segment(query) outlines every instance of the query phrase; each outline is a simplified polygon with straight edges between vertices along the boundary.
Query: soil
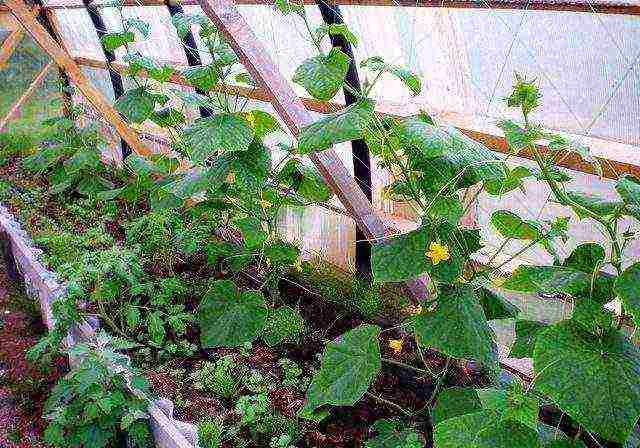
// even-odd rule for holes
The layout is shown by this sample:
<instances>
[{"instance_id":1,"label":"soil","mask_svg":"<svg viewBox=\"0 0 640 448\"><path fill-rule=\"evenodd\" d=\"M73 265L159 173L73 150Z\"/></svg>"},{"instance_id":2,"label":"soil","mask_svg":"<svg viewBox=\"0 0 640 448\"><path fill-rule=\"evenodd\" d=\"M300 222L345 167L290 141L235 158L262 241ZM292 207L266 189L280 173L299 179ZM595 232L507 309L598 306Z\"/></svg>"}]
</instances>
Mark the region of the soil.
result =
<instances>
[{"instance_id":1,"label":"soil","mask_svg":"<svg viewBox=\"0 0 640 448\"><path fill-rule=\"evenodd\" d=\"M43 407L51 389L67 367L63 359L59 359L45 371L27 361L26 351L33 346L46 329L32 300L25 295L20 282L10 280L7 276L4 264L0 264L0 444L0 448L36 448L45 446L41 441L46 422L42 417Z\"/></svg>"}]
</instances>

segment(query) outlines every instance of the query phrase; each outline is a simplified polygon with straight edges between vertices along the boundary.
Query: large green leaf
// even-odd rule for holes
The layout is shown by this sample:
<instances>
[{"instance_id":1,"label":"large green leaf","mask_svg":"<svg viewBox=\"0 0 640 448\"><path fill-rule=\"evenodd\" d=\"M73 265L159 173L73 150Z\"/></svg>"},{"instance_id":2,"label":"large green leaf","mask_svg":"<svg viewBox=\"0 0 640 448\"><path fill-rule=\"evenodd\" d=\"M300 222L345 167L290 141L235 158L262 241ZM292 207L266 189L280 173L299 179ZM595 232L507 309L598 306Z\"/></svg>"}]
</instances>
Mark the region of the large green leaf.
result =
<instances>
[{"instance_id":1,"label":"large green leaf","mask_svg":"<svg viewBox=\"0 0 640 448\"><path fill-rule=\"evenodd\" d=\"M620 212L624 204L622 201L612 201L604 199L600 197L580 192L568 191L566 196L577 205L572 207L577 215L582 219L589 216L588 214L583 208L600 217L609 217L615 215Z\"/></svg>"},{"instance_id":2,"label":"large green leaf","mask_svg":"<svg viewBox=\"0 0 640 448\"><path fill-rule=\"evenodd\" d=\"M481 288L476 291L476 293L479 297L481 305L484 311L487 320L505 319L516 318L519 312L518 308L496 292L490 290L485 288Z\"/></svg>"},{"instance_id":3,"label":"large green leaf","mask_svg":"<svg viewBox=\"0 0 640 448\"><path fill-rule=\"evenodd\" d=\"M210 91L214 89L222 76L222 70L216 65L211 64L209 65L194 66L186 68L182 71L182 74L191 85L206 92Z\"/></svg>"},{"instance_id":4,"label":"large green leaf","mask_svg":"<svg viewBox=\"0 0 640 448\"><path fill-rule=\"evenodd\" d=\"M415 96L421 93L421 82L419 78L409 70L401 66L385 63L383 59L377 55L366 59L359 64L363 67L374 71L391 73L401 80L411 91Z\"/></svg>"},{"instance_id":5,"label":"large green leaf","mask_svg":"<svg viewBox=\"0 0 640 448\"><path fill-rule=\"evenodd\" d=\"M599 243L583 243L575 248L569 256L564 262L563 265L567 267L579 270L593 276L595 271L599 269L601 264L605 258L605 250Z\"/></svg>"},{"instance_id":6,"label":"large green leaf","mask_svg":"<svg viewBox=\"0 0 640 448\"><path fill-rule=\"evenodd\" d=\"M521 423L510 419L506 419L498 422L485 428L478 432L476 443L477 448L540 448L541 444L539 436L536 431Z\"/></svg>"},{"instance_id":7,"label":"large green leaf","mask_svg":"<svg viewBox=\"0 0 640 448\"><path fill-rule=\"evenodd\" d=\"M116 100L115 105L116 109L132 123L141 123L151 116L154 111L156 99L154 95L149 92L143 87L139 87L125 92L125 93Z\"/></svg>"},{"instance_id":8,"label":"large green leaf","mask_svg":"<svg viewBox=\"0 0 640 448\"><path fill-rule=\"evenodd\" d=\"M609 440L624 443L633 429L640 415L640 351L627 337L615 330L599 337L586 332L576 322L564 321L552 326L538 336L533 356L536 379L536 388L556 402L560 408L588 430L596 433Z\"/></svg>"},{"instance_id":9,"label":"large green leaf","mask_svg":"<svg viewBox=\"0 0 640 448\"><path fill-rule=\"evenodd\" d=\"M406 118L399 122L397 129L399 140L403 146L410 146L417 149L425 157L435 157L443 155L447 150L447 139L442 138L441 131L436 127L424 121L421 116Z\"/></svg>"},{"instance_id":10,"label":"large green leaf","mask_svg":"<svg viewBox=\"0 0 640 448\"><path fill-rule=\"evenodd\" d=\"M315 374L307 392L307 402L305 408L312 411L321 406L327 404L339 406L350 406L356 403L365 393L381 369L380 351L378 340L380 330L379 326L363 324L353 330L348 331L337 340L328 344L322 359L320 371Z\"/></svg>"},{"instance_id":11,"label":"large green leaf","mask_svg":"<svg viewBox=\"0 0 640 448\"><path fill-rule=\"evenodd\" d=\"M483 185L486 192L492 195L499 196L507 193L517 188L522 189L524 188L523 184L523 180L529 177L533 176L532 171L528 168L523 166L519 166L511 170L509 170L504 177L493 179L485 180Z\"/></svg>"},{"instance_id":12,"label":"large green leaf","mask_svg":"<svg viewBox=\"0 0 640 448\"><path fill-rule=\"evenodd\" d=\"M631 206L636 208L640 208L640 180L632 176L624 176L618 180L616 187L617 191L623 199L625 203Z\"/></svg>"},{"instance_id":13,"label":"large green leaf","mask_svg":"<svg viewBox=\"0 0 640 448\"><path fill-rule=\"evenodd\" d=\"M496 423L496 414L490 411L481 411L462 415L447 420L436 425L434 429L433 440L434 438L434 448L478 448L477 439L478 433L482 430L490 427ZM515 448L514 445L509 448Z\"/></svg>"},{"instance_id":14,"label":"large green leaf","mask_svg":"<svg viewBox=\"0 0 640 448\"><path fill-rule=\"evenodd\" d=\"M253 131L245 119L238 115L225 113L209 117L197 119L190 127L185 130L184 137L185 143L189 146L191 160L195 162L201 162L217 152L247 151L253 139Z\"/></svg>"},{"instance_id":15,"label":"large green leaf","mask_svg":"<svg viewBox=\"0 0 640 448\"><path fill-rule=\"evenodd\" d=\"M293 82L302 85L312 97L318 99L326 101L333 98L344 83L344 80L349 67L349 57L338 48L334 46L328 55L319 55L305 60L296 70L293 77Z\"/></svg>"},{"instance_id":16,"label":"large green leaf","mask_svg":"<svg viewBox=\"0 0 640 448\"><path fill-rule=\"evenodd\" d=\"M471 288L460 287L441 290L437 300L437 305L433 311L423 313L413 318L413 326L419 343L426 347L433 347L451 357L477 360L487 365L495 365L497 361L497 347L493 330L489 327L488 323L478 299Z\"/></svg>"},{"instance_id":17,"label":"large green leaf","mask_svg":"<svg viewBox=\"0 0 640 448\"><path fill-rule=\"evenodd\" d=\"M616 187L617 192L619 193L626 205L627 213L640 221L640 181L638 178L631 176L624 176L618 180Z\"/></svg>"},{"instance_id":18,"label":"large green leaf","mask_svg":"<svg viewBox=\"0 0 640 448\"><path fill-rule=\"evenodd\" d=\"M334 194L324 179L316 169L305 165L300 160L292 159L287 162L278 175L278 179L289 188L305 199L310 202L324 202L330 199Z\"/></svg>"},{"instance_id":19,"label":"large green leaf","mask_svg":"<svg viewBox=\"0 0 640 448\"><path fill-rule=\"evenodd\" d=\"M373 243L371 261L374 280L376 283L393 282L399 282L419 276L428 270L431 264L425 253L432 237L430 229L426 227L422 227L416 230L403 234L387 238L384 241Z\"/></svg>"},{"instance_id":20,"label":"large green leaf","mask_svg":"<svg viewBox=\"0 0 640 448\"><path fill-rule=\"evenodd\" d=\"M113 51L122 46L128 43L134 42L135 38L134 32L118 32L106 34L102 36L102 43L104 47L105 51Z\"/></svg>"},{"instance_id":21,"label":"large green leaf","mask_svg":"<svg viewBox=\"0 0 640 448\"><path fill-rule=\"evenodd\" d=\"M540 227L535 222L523 220L514 213L506 210L498 210L491 215L491 222L501 235L506 238L510 238L528 240L536 240L542 238Z\"/></svg>"},{"instance_id":22,"label":"large green leaf","mask_svg":"<svg viewBox=\"0 0 640 448\"><path fill-rule=\"evenodd\" d=\"M369 126L374 116L374 101L368 100L362 100L334 114L329 115L322 119L302 129L299 138L298 152L305 154L330 148L333 144L359 139L363 137L364 130Z\"/></svg>"},{"instance_id":23,"label":"large green leaf","mask_svg":"<svg viewBox=\"0 0 640 448\"><path fill-rule=\"evenodd\" d=\"M265 145L258 139L254 139L251 143L248 150L235 153L236 159L233 164L237 186L241 188L244 192L258 196L265 185L270 172L271 164L271 153L270 148Z\"/></svg>"},{"instance_id":24,"label":"large green leaf","mask_svg":"<svg viewBox=\"0 0 640 448\"><path fill-rule=\"evenodd\" d=\"M547 327L547 325L536 321L517 320L515 326L516 336L516 340L511 348L509 356L516 358L529 358L533 356L536 339L539 333Z\"/></svg>"},{"instance_id":25,"label":"large green leaf","mask_svg":"<svg viewBox=\"0 0 640 448\"><path fill-rule=\"evenodd\" d=\"M633 316L636 326L640 328L640 263L635 263L627 268L615 281L615 292L622 302L625 310Z\"/></svg>"},{"instance_id":26,"label":"large green leaf","mask_svg":"<svg viewBox=\"0 0 640 448\"><path fill-rule=\"evenodd\" d=\"M263 230L261 221L256 217L245 217L234 220L234 225L241 231L246 247L251 250L260 247L267 240L268 234Z\"/></svg>"},{"instance_id":27,"label":"large green leaf","mask_svg":"<svg viewBox=\"0 0 640 448\"><path fill-rule=\"evenodd\" d=\"M197 310L197 316L201 332L201 344L206 348L221 347L231 347L240 346L257 338L264 328L268 313L264 299L258 291L245 291L239 294L233 282L228 280L220 280L213 283L203 298Z\"/></svg>"},{"instance_id":28,"label":"large green leaf","mask_svg":"<svg viewBox=\"0 0 640 448\"><path fill-rule=\"evenodd\" d=\"M369 428L376 434L375 437L365 442L364 448L420 448L424 447L424 441L421 435L407 426L405 423L399 420L385 419L378 420Z\"/></svg>"},{"instance_id":29,"label":"large green leaf","mask_svg":"<svg viewBox=\"0 0 640 448\"><path fill-rule=\"evenodd\" d=\"M572 268L557 266L526 266L524 265L517 268L511 275L501 286L504 289L522 293L553 292L563 292L574 295L589 290L591 277L583 272Z\"/></svg>"},{"instance_id":30,"label":"large green leaf","mask_svg":"<svg viewBox=\"0 0 640 448\"><path fill-rule=\"evenodd\" d=\"M437 403L431 413L431 417L434 425L436 425L447 420L463 415L476 412L481 411L482 407L476 390L470 387L456 387L443 390L438 396Z\"/></svg>"}]
</instances>

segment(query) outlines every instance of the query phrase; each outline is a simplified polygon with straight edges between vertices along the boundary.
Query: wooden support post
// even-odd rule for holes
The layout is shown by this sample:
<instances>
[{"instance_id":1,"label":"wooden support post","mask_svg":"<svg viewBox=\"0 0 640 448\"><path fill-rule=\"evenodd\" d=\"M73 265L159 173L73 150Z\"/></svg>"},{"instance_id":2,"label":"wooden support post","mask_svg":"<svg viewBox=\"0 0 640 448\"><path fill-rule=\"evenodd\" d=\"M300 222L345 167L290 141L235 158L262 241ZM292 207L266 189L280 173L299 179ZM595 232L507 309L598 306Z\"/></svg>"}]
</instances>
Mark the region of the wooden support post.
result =
<instances>
[{"instance_id":1,"label":"wooden support post","mask_svg":"<svg viewBox=\"0 0 640 448\"><path fill-rule=\"evenodd\" d=\"M6 38L0 47L0 70L4 69L10 58L14 52L17 46L23 38L24 32L20 29L16 29Z\"/></svg>"},{"instance_id":2,"label":"wooden support post","mask_svg":"<svg viewBox=\"0 0 640 448\"><path fill-rule=\"evenodd\" d=\"M268 55L268 51L261 43L250 27L230 0L199 0L202 9L224 35L254 80L267 92L270 102L296 138L299 134L301 129L313 123L313 119L301 101ZM321 152L310 154L310 158L327 181L343 205L367 238L371 240L383 240L386 235L384 222L374 209L332 148ZM407 288L414 300L420 300L428 297L427 278L422 278L407 282Z\"/></svg>"},{"instance_id":3,"label":"wooden support post","mask_svg":"<svg viewBox=\"0 0 640 448\"><path fill-rule=\"evenodd\" d=\"M138 154L144 156L153 154L141 141L137 135L122 118L113 106L88 80L74 61L54 40L41 24L33 17L29 9L23 0L5 0L5 5L9 7L14 16L22 26L69 77L93 107L113 125L118 133L130 146ZM119 154L114 154L115 161L119 159Z\"/></svg>"},{"instance_id":4,"label":"wooden support post","mask_svg":"<svg viewBox=\"0 0 640 448\"><path fill-rule=\"evenodd\" d=\"M24 105L32 96L35 92L43 83L47 75L54 64L50 61L38 74L22 95L16 102L5 116L0 122L0 132L4 131L9 121L18 118L21 110Z\"/></svg>"}]
</instances>

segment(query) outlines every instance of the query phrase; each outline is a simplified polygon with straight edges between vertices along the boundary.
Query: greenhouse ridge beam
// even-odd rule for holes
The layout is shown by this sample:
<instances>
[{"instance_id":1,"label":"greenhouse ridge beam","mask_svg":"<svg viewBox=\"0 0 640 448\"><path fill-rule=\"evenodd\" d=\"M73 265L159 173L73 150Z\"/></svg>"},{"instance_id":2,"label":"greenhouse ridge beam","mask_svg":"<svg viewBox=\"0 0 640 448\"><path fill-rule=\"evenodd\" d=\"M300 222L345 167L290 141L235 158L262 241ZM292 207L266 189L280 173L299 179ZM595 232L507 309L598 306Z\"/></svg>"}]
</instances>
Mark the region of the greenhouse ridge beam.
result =
<instances>
[{"instance_id":1,"label":"greenhouse ridge beam","mask_svg":"<svg viewBox=\"0 0 640 448\"><path fill-rule=\"evenodd\" d=\"M370 152L364 138L351 141L352 151L352 159L354 171L354 178L369 201L372 202L372 186ZM356 61L351 45L344 36L337 34L330 34L331 45L338 48L349 57L349 65L344 82L353 89L359 91L361 87ZM355 263L357 272L362 275L371 278L371 244L358 226L356 228L356 234ZM344 24L339 6L324 0L317 0L317 4L325 24L329 25ZM348 89L344 87L343 91L346 105L348 106L357 102L358 98Z\"/></svg>"},{"instance_id":2,"label":"greenhouse ridge beam","mask_svg":"<svg viewBox=\"0 0 640 448\"><path fill-rule=\"evenodd\" d=\"M484 131L474 130L461 124L459 120L448 123L446 119L441 121L446 125L452 125L462 133L482 143L495 152L513 155L504 137ZM640 178L640 165L598 156L596 158L601 162L604 178L617 179L620 175L629 174ZM591 163L583 160L578 153L563 153L555 165L575 171L591 174L598 174ZM251 88L234 85L225 85L220 89L226 93L264 102L270 102L271 98L263 89ZM309 98L299 98L307 109L316 112L325 114L334 113L344 108L342 104L317 100ZM395 105L379 101L376 105L376 111L383 116L400 117L404 116ZM97 68L106 69L107 65L104 61L88 58L78 57L74 59L79 65ZM167 82L190 87L191 83L175 72ZM527 159L534 159L534 154L529 150L523 150L516 156ZM127 69L127 65L115 63L111 66L124 73ZM548 147L542 145L537 148L544 154L549 152ZM144 71L138 76L146 77ZM612 150L610 158L616 154Z\"/></svg>"},{"instance_id":3,"label":"greenhouse ridge beam","mask_svg":"<svg viewBox=\"0 0 640 448\"><path fill-rule=\"evenodd\" d=\"M144 156L151 155L151 151L141 142L137 135L120 116L113 106L109 103L99 90L94 87L82 73L80 69L73 59L59 46L43 26L33 17L32 13L23 0L5 0L5 4L10 8L12 13L25 30L57 64L68 76L90 103L94 107L110 122L114 125L118 133L131 147L137 153Z\"/></svg>"},{"instance_id":4,"label":"greenhouse ridge beam","mask_svg":"<svg viewBox=\"0 0 640 448\"><path fill-rule=\"evenodd\" d=\"M451 1L429 0L336 0L336 5L353 6L425 7L431 8L478 9L527 10L578 12L631 15L640 15L640 1L602 1L576 0L572 1L536 0L529 1L523 0L455 0ZM75 9L84 7L81 2L71 2L64 0L49 1L48 9ZM164 6L164 0L123 0L125 6ZM274 5L272 0L238 0L234 3L241 5ZM198 5L198 0L185 0L178 3L184 5ZM303 4L316 5L315 0L303 0Z\"/></svg>"},{"instance_id":5,"label":"greenhouse ridge beam","mask_svg":"<svg viewBox=\"0 0 640 448\"><path fill-rule=\"evenodd\" d=\"M260 42L232 2L228 0L201 0L200 4L204 12L223 33L245 67L254 79L267 93L271 103L296 139L302 128L313 123L313 118L268 55L268 52ZM310 154L310 158L324 177L345 208L352 216L367 238L371 240L383 240L386 236L385 224L362 192L332 148L324 151ZM406 282L407 289L415 301L428 297L428 279L424 277Z\"/></svg>"}]
</instances>

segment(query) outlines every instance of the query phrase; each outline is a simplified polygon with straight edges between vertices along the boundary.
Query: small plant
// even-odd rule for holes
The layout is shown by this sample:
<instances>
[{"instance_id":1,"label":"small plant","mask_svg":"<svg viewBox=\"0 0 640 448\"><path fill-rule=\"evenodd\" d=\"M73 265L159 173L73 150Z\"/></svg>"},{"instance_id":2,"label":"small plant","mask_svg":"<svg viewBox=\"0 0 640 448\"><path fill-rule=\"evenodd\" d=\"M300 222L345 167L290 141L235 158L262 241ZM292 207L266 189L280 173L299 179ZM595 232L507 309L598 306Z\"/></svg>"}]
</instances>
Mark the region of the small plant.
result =
<instances>
[{"instance_id":1,"label":"small plant","mask_svg":"<svg viewBox=\"0 0 640 448\"><path fill-rule=\"evenodd\" d=\"M282 383L284 386L288 386L296 388L302 391L306 390L308 383L307 379L302 376L303 372L296 362L288 358L283 358L278 361L278 364L282 370L282 377L283 375Z\"/></svg>"},{"instance_id":2,"label":"small plant","mask_svg":"<svg viewBox=\"0 0 640 448\"><path fill-rule=\"evenodd\" d=\"M219 398L226 399L230 399L236 396L239 392L241 383L241 379L244 375L245 367L235 361L232 355L226 355L213 362L205 361L200 368L193 373L194 385L197 389L211 393Z\"/></svg>"},{"instance_id":3,"label":"small plant","mask_svg":"<svg viewBox=\"0 0 640 448\"><path fill-rule=\"evenodd\" d=\"M142 447L152 446L152 438L148 424L146 411L147 403L129 392L122 372L130 369L127 358L118 353L110 346L112 340L102 332L93 342L76 345L68 354L80 360L79 365L71 370L55 387L45 406L46 417L50 422L45 431L45 442L55 447L68 447L79 446L99 448L113 446L125 438L131 446ZM139 390L146 391L148 385L142 377L134 377L131 384Z\"/></svg>"},{"instance_id":4,"label":"small plant","mask_svg":"<svg viewBox=\"0 0 640 448\"><path fill-rule=\"evenodd\" d=\"M224 425L222 419L218 418L206 418L199 422L198 427L198 439L199 445L203 448L220 448L223 438L223 433Z\"/></svg>"},{"instance_id":5,"label":"small plant","mask_svg":"<svg viewBox=\"0 0 640 448\"><path fill-rule=\"evenodd\" d=\"M259 443L263 443L285 436L287 440L292 440L297 435L298 429L295 421L279 414L271 405L266 393L261 393L256 395L245 395L240 397L235 406L235 412L239 415L240 419L238 426L249 431L254 442Z\"/></svg>"}]
</instances>

